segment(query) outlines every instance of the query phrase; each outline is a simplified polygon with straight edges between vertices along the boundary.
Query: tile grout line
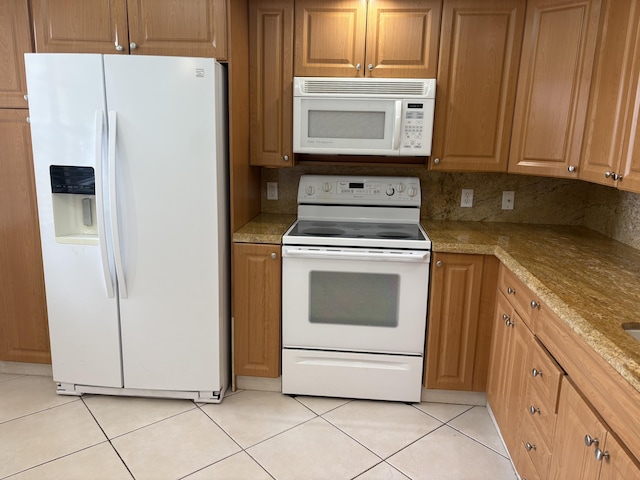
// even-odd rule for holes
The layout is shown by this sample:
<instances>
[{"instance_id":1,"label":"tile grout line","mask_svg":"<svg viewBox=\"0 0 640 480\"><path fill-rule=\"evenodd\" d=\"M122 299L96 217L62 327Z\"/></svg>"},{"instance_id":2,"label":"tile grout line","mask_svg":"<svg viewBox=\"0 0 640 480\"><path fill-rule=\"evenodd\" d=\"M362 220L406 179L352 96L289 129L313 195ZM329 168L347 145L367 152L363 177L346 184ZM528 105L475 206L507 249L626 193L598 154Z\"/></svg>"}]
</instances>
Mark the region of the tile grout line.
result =
<instances>
[{"instance_id":1,"label":"tile grout line","mask_svg":"<svg viewBox=\"0 0 640 480\"><path fill-rule=\"evenodd\" d=\"M16 417L11 419L0 422L0 425L3 425L7 423L14 422L12 421L23 419L30 416L41 413L61 407L72 403L80 400L80 398L74 398L76 399L71 399L67 402L57 405L55 405L22 415Z\"/></svg>"}]
</instances>

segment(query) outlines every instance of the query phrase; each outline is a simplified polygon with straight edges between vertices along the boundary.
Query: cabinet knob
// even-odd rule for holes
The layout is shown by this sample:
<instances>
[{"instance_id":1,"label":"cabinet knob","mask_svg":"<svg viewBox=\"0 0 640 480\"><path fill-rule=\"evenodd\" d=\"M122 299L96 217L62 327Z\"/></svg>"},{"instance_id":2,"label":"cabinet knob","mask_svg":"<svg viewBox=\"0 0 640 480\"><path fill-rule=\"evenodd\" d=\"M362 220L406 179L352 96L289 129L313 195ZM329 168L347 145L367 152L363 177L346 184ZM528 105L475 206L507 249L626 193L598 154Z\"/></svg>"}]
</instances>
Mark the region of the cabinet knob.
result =
<instances>
[{"instance_id":1,"label":"cabinet knob","mask_svg":"<svg viewBox=\"0 0 640 480\"><path fill-rule=\"evenodd\" d=\"M137 48L137 44L135 42L131 42L130 44L130 48L131 50L135 50Z\"/></svg>"},{"instance_id":2,"label":"cabinet knob","mask_svg":"<svg viewBox=\"0 0 640 480\"><path fill-rule=\"evenodd\" d=\"M355 66L356 70L359 71L361 70L361 64L359 63L358 62Z\"/></svg>"},{"instance_id":3,"label":"cabinet knob","mask_svg":"<svg viewBox=\"0 0 640 480\"><path fill-rule=\"evenodd\" d=\"M507 288L507 293L510 294L515 294L516 290L510 287Z\"/></svg>"},{"instance_id":4,"label":"cabinet knob","mask_svg":"<svg viewBox=\"0 0 640 480\"><path fill-rule=\"evenodd\" d=\"M540 303L535 301L536 300L532 300L530 304L532 309L538 308L540 307Z\"/></svg>"},{"instance_id":5,"label":"cabinet knob","mask_svg":"<svg viewBox=\"0 0 640 480\"><path fill-rule=\"evenodd\" d=\"M612 172L608 171L604 173L605 177L606 179L607 177L607 179L611 177L612 176Z\"/></svg>"},{"instance_id":6,"label":"cabinet knob","mask_svg":"<svg viewBox=\"0 0 640 480\"><path fill-rule=\"evenodd\" d=\"M26 117L26 119L25 119L27 123L30 123L30 117Z\"/></svg>"},{"instance_id":7,"label":"cabinet knob","mask_svg":"<svg viewBox=\"0 0 640 480\"><path fill-rule=\"evenodd\" d=\"M508 327L513 326L513 321L512 323L511 318L510 316L505 314L504 316L503 314L503 320L505 321L505 325Z\"/></svg>"},{"instance_id":8,"label":"cabinet knob","mask_svg":"<svg viewBox=\"0 0 640 480\"><path fill-rule=\"evenodd\" d=\"M584 438L585 444L588 448L589 447L593 445L598 446L599 442L598 438L594 438L592 437L588 434L586 434Z\"/></svg>"},{"instance_id":9,"label":"cabinet knob","mask_svg":"<svg viewBox=\"0 0 640 480\"><path fill-rule=\"evenodd\" d=\"M371 71L375 68L374 67L373 64L369 64L368 66L368 70Z\"/></svg>"},{"instance_id":10,"label":"cabinet knob","mask_svg":"<svg viewBox=\"0 0 640 480\"><path fill-rule=\"evenodd\" d=\"M569 165L567 171L568 169L568 172L572 173L576 171L576 167L572 165Z\"/></svg>"},{"instance_id":11,"label":"cabinet knob","mask_svg":"<svg viewBox=\"0 0 640 480\"><path fill-rule=\"evenodd\" d=\"M289 160L289 156L285 154L283 157L283 161L288 162Z\"/></svg>"},{"instance_id":12,"label":"cabinet knob","mask_svg":"<svg viewBox=\"0 0 640 480\"><path fill-rule=\"evenodd\" d=\"M122 52L124 49L125 48L121 45L117 44L116 45L115 47L118 52Z\"/></svg>"},{"instance_id":13,"label":"cabinet knob","mask_svg":"<svg viewBox=\"0 0 640 480\"><path fill-rule=\"evenodd\" d=\"M536 445L528 442L526 442L525 445L525 447L527 451L536 450Z\"/></svg>"},{"instance_id":14,"label":"cabinet knob","mask_svg":"<svg viewBox=\"0 0 640 480\"><path fill-rule=\"evenodd\" d=\"M276 259L277 258L277 254L273 252L272 252L270 256L271 256L272 259Z\"/></svg>"},{"instance_id":15,"label":"cabinet knob","mask_svg":"<svg viewBox=\"0 0 640 480\"><path fill-rule=\"evenodd\" d=\"M540 414L540 409L532 405L531 405L529 409L529 411L531 415L535 415L536 413Z\"/></svg>"},{"instance_id":16,"label":"cabinet knob","mask_svg":"<svg viewBox=\"0 0 640 480\"><path fill-rule=\"evenodd\" d=\"M614 181L622 180L623 176L616 173L614 173L613 172L612 177Z\"/></svg>"},{"instance_id":17,"label":"cabinet knob","mask_svg":"<svg viewBox=\"0 0 640 480\"><path fill-rule=\"evenodd\" d=\"M436 262L436 266L438 267L442 267L443 263L441 260L439 260Z\"/></svg>"},{"instance_id":18,"label":"cabinet knob","mask_svg":"<svg viewBox=\"0 0 640 480\"><path fill-rule=\"evenodd\" d=\"M26 93L23 98L24 98L25 101L28 101L28 96Z\"/></svg>"},{"instance_id":19,"label":"cabinet knob","mask_svg":"<svg viewBox=\"0 0 640 480\"><path fill-rule=\"evenodd\" d=\"M533 368L532 371L532 377L542 376L543 371L538 370L535 368Z\"/></svg>"},{"instance_id":20,"label":"cabinet knob","mask_svg":"<svg viewBox=\"0 0 640 480\"><path fill-rule=\"evenodd\" d=\"M601 449L597 448L595 450L595 457L597 461L600 461L604 459L608 460L610 459L610 455L608 451L603 452Z\"/></svg>"},{"instance_id":21,"label":"cabinet knob","mask_svg":"<svg viewBox=\"0 0 640 480\"><path fill-rule=\"evenodd\" d=\"M439 165L441 160L439 158L435 158L434 160L434 164L437 165Z\"/></svg>"}]
</instances>

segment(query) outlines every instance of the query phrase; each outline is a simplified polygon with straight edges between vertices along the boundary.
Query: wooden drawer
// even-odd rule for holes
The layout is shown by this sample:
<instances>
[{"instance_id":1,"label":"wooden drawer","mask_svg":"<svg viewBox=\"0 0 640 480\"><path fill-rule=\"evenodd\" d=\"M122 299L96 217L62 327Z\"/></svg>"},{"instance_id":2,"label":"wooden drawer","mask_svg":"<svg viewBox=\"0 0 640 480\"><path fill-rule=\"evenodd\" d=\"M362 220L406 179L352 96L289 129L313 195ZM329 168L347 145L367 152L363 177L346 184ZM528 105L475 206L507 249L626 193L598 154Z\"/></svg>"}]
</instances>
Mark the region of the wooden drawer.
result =
<instances>
[{"instance_id":1,"label":"wooden drawer","mask_svg":"<svg viewBox=\"0 0 640 480\"><path fill-rule=\"evenodd\" d=\"M561 368L551 356L540 342L536 339L534 343L531 345L528 364L530 368L527 374L530 380L529 384L534 387L541 402L553 413L557 413L557 405L561 380L564 373Z\"/></svg>"},{"instance_id":2,"label":"wooden drawer","mask_svg":"<svg viewBox=\"0 0 640 480\"><path fill-rule=\"evenodd\" d=\"M521 480L541 480L541 478L537 471L535 466L528 453L525 447L525 443L524 442L520 444L517 454L517 457L514 462L517 470L518 475L520 476Z\"/></svg>"},{"instance_id":3,"label":"wooden drawer","mask_svg":"<svg viewBox=\"0 0 640 480\"><path fill-rule=\"evenodd\" d=\"M551 450L543 436L535 426L530 416L523 418L521 428L521 440L523 452L529 458L535 469L539 478L547 479L551 461ZM518 472L520 473L522 477L522 472ZM527 463L523 461L522 463Z\"/></svg>"},{"instance_id":4,"label":"wooden drawer","mask_svg":"<svg viewBox=\"0 0 640 480\"><path fill-rule=\"evenodd\" d=\"M535 320L538 314L540 301L509 269L503 265L501 265L498 281L498 288L506 297L520 315L531 330L535 333Z\"/></svg>"},{"instance_id":5,"label":"wooden drawer","mask_svg":"<svg viewBox=\"0 0 640 480\"><path fill-rule=\"evenodd\" d=\"M551 443L554 434L557 415L555 407L545 402L539 394L535 386L529 388L524 399L524 406L526 410L525 416L529 419L531 424L535 427L544 441ZM530 382L529 386L532 386Z\"/></svg>"}]
</instances>

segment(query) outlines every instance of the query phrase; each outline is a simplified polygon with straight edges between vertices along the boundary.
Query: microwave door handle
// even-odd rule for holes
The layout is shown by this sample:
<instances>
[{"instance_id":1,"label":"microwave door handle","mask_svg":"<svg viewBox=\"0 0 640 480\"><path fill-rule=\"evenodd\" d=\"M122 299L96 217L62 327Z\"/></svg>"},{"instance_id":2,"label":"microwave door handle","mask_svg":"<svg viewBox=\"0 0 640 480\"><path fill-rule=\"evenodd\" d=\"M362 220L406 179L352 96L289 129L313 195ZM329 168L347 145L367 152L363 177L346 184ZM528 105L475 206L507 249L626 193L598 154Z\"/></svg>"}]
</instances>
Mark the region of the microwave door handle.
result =
<instances>
[{"instance_id":1,"label":"microwave door handle","mask_svg":"<svg viewBox=\"0 0 640 480\"><path fill-rule=\"evenodd\" d=\"M401 123L402 117L402 101L398 99L395 103L394 126L394 132L392 146L392 150L399 150L400 148Z\"/></svg>"}]
</instances>

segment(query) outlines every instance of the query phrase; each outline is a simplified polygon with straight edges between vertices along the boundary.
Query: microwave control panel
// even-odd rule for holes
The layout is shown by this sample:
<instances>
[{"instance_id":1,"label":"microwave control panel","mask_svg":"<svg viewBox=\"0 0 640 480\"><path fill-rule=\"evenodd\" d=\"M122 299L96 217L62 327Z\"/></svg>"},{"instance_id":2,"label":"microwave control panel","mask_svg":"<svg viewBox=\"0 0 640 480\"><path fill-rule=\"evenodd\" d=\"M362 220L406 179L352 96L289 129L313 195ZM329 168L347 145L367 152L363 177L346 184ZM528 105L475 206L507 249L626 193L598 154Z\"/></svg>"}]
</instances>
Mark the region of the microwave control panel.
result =
<instances>
[{"instance_id":1,"label":"microwave control panel","mask_svg":"<svg viewBox=\"0 0 640 480\"><path fill-rule=\"evenodd\" d=\"M433 122L432 115L428 115L426 102L422 101L403 100L401 128L400 149L406 154L410 152L415 155L430 155L430 151Z\"/></svg>"}]
</instances>

